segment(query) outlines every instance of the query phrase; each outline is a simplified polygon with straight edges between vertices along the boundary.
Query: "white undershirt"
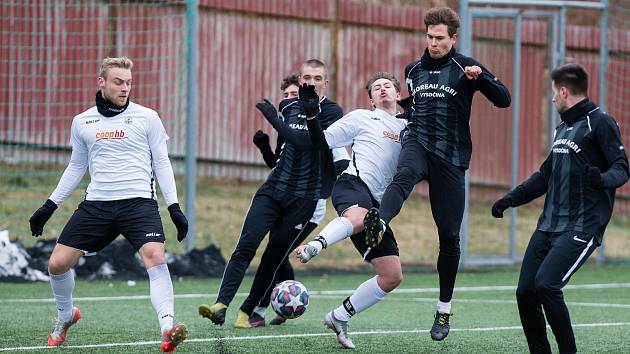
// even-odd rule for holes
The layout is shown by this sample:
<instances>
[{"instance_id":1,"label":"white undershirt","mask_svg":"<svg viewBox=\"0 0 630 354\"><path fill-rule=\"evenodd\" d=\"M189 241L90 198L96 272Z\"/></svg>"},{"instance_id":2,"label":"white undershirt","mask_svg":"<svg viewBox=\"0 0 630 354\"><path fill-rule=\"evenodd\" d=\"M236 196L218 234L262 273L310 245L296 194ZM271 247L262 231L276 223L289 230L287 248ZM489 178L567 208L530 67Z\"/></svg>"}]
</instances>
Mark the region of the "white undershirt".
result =
<instances>
[{"instance_id":1,"label":"white undershirt","mask_svg":"<svg viewBox=\"0 0 630 354\"><path fill-rule=\"evenodd\" d=\"M352 153L351 162L344 173L358 176L368 187L373 196L379 203L386 188L392 180L395 173L401 148L400 139L400 131L406 126L406 121L399 119L380 109L371 110L359 109L347 114L327 128L324 132L329 147L334 148L352 145Z\"/></svg>"},{"instance_id":2,"label":"white undershirt","mask_svg":"<svg viewBox=\"0 0 630 354\"><path fill-rule=\"evenodd\" d=\"M94 107L76 116L72 122L70 142L72 149L70 161L50 199L59 206L74 190L80 182L87 168L90 173L90 181L86 193L86 200L97 201L106 201L126 199L138 197L156 199L153 175L156 177L167 205L177 203L177 197L175 181L166 143L168 136L158 115L155 111L131 102L125 111L113 117L105 117Z\"/></svg>"}]
</instances>

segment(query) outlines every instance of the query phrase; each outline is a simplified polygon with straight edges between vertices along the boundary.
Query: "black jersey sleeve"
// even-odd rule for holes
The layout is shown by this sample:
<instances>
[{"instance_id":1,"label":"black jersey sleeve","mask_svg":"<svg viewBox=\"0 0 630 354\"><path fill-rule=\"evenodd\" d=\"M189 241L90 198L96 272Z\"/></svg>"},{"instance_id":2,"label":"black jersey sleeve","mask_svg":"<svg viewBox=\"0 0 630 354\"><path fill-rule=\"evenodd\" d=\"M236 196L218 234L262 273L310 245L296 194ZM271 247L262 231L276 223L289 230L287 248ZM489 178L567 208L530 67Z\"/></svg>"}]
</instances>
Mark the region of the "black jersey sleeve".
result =
<instances>
[{"instance_id":1,"label":"black jersey sleeve","mask_svg":"<svg viewBox=\"0 0 630 354\"><path fill-rule=\"evenodd\" d=\"M507 88L499 79L480 63L473 61L471 65L476 65L480 67L482 71L481 75L474 81L476 88L498 108L506 108L510 106L511 102L511 96L509 91Z\"/></svg>"},{"instance_id":2,"label":"black jersey sleeve","mask_svg":"<svg viewBox=\"0 0 630 354\"><path fill-rule=\"evenodd\" d=\"M325 136L322 129L318 119L307 119L307 126L311 142L316 148L321 149L330 149L326 141Z\"/></svg>"},{"instance_id":3,"label":"black jersey sleeve","mask_svg":"<svg viewBox=\"0 0 630 354\"><path fill-rule=\"evenodd\" d=\"M509 193L514 203L510 206L514 207L528 203L546 193L551 174L551 155L550 153L546 160L544 161L539 170L534 173L526 180Z\"/></svg>"},{"instance_id":4,"label":"black jersey sleeve","mask_svg":"<svg viewBox=\"0 0 630 354\"><path fill-rule=\"evenodd\" d=\"M270 145L268 144L263 146L259 147L259 149L263 157L263 159L266 165L270 168L271 168L275 167L276 163L276 156L272 150Z\"/></svg>"},{"instance_id":5,"label":"black jersey sleeve","mask_svg":"<svg viewBox=\"0 0 630 354\"><path fill-rule=\"evenodd\" d=\"M298 149L304 150L313 148L307 131L295 129L292 128L278 116L272 117L268 117L264 116L270 123L278 133L281 138L287 142L292 144ZM289 100L283 100L280 105L281 112L286 105Z\"/></svg>"},{"instance_id":6,"label":"black jersey sleeve","mask_svg":"<svg viewBox=\"0 0 630 354\"><path fill-rule=\"evenodd\" d=\"M606 165L602 172L602 188L617 188L622 186L628 179L630 174L628 160L623 144L622 144L620 131L618 126L614 119L606 114L602 114L603 118L595 128L594 132L604 157Z\"/></svg>"}]
</instances>

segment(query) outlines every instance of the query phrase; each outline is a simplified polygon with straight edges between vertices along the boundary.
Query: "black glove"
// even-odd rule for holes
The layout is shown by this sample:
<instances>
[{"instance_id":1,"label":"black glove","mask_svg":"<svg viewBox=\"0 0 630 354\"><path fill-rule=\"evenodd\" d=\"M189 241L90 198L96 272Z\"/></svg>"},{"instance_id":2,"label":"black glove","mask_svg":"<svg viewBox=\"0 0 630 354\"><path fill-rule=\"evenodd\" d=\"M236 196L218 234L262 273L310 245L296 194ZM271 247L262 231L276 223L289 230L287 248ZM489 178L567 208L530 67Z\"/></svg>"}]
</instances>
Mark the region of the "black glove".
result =
<instances>
[{"instance_id":1,"label":"black glove","mask_svg":"<svg viewBox=\"0 0 630 354\"><path fill-rule=\"evenodd\" d=\"M409 96L404 99L397 101L397 103L404 111L400 113L397 113L395 117L399 119L404 119L409 120L411 117L411 110L413 103L413 97Z\"/></svg>"},{"instance_id":2,"label":"black glove","mask_svg":"<svg viewBox=\"0 0 630 354\"><path fill-rule=\"evenodd\" d=\"M512 206L513 202L513 198L509 195L505 195L505 196L495 202L492 207L491 212L493 217L498 218L503 218L503 213L508 207Z\"/></svg>"},{"instance_id":3,"label":"black glove","mask_svg":"<svg viewBox=\"0 0 630 354\"><path fill-rule=\"evenodd\" d=\"M602 180L601 173L599 168L595 166L586 165L585 168L584 173L585 177L585 181L587 185L596 189L597 189L601 188L602 184Z\"/></svg>"},{"instance_id":4,"label":"black glove","mask_svg":"<svg viewBox=\"0 0 630 354\"><path fill-rule=\"evenodd\" d=\"M315 90L315 86L304 83L303 85L299 87L298 96L298 100L302 105L307 118L311 118L316 116L319 112L319 98Z\"/></svg>"},{"instance_id":5,"label":"black glove","mask_svg":"<svg viewBox=\"0 0 630 354\"><path fill-rule=\"evenodd\" d=\"M278 116L277 110L274 106L269 100L265 98L263 101L256 104L256 107L270 123L276 120Z\"/></svg>"},{"instance_id":6,"label":"black glove","mask_svg":"<svg viewBox=\"0 0 630 354\"><path fill-rule=\"evenodd\" d=\"M253 137L253 142L258 148L262 150L262 149L267 147L270 146L269 140L269 136L261 130L258 130Z\"/></svg>"},{"instance_id":7,"label":"black glove","mask_svg":"<svg viewBox=\"0 0 630 354\"><path fill-rule=\"evenodd\" d=\"M33 236L37 237L42 235L44 226L49 219L57 208L57 206L54 202L49 199L47 199L45 203L37 210L34 213L29 219L30 227Z\"/></svg>"},{"instance_id":8,"label":"black glove","mask_svg":"<svg viewBox=\"0 0 630 354\"><path fill-rule=\"evenodd\" d=\"M171 218L178 231L177 238L179 242L186 238L188 230L188 223L187 219L181 210L178 203L172 203L168 208Z\"/></svg>"}]
</instances>

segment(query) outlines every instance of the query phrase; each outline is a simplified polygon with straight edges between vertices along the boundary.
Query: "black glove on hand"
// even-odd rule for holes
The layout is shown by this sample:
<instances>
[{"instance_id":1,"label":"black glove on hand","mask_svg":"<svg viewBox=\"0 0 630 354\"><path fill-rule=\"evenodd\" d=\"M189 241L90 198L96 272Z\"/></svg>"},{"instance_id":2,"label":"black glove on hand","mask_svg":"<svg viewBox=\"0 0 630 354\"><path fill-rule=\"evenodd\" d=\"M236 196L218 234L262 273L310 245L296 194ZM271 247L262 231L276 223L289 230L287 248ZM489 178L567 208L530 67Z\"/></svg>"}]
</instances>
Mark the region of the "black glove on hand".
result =
<instances>
[{"instance_id":1,"label":"black glove on hand","mask_svg":"<svg viewBox=\"0 0 630 354\"><path fill-rule=\"evenodd\" d=\"M319 112L319 98L315 90L315 86L304 83L303 85L299 87L298 96L298 100L302 105L307 118L311 118L316 116Z\"/></svg>"},{"instance_id":2,"label":"black glove on hand","mask_svg":"<svg viewBox=\"0 0 630 354\"><path fill-rule=\"evenodd\" d=\"M49 199L37 210L36 210L29 220L30 226L31 231L33 236L37 237L42 235L44 226L49 219L57 208L57 205Z\"/></svg>"},{"instance_id":3,"label":"black glove on hand","mask_svg":"<svg viewBox=\"0 0 630 354\"><path fill-rule=\"evenodd\" d=\"M409 96L404 99L397 101L397 103L404 111L400 113L397 113L395 117L399 119L404 119L409 120L411 117L411 110L413 102L413 97Z\"/></svg>"},{"instance_id":4,"label":"black glove on hand","mask_svg":"<svg viewBox=\"0 0 630 354\"><path fill-rule=\"evenodd\" d=\"M261 130L258 130L253 137L253 143L260 149L266 148L266 147L270 146L269 137L268 135Z\"/></svg>"},{"instance_id":5,"label":"black glove on hand","mask_svg":"<svg viewBox=\"0 0 630 354\"><path fill-rule=\"evenodd\" d=\"M503 218L503 213L508 207L512 206L513 202L512 196L506 195L494 203L491 210L492 216L496 218Z\"/></svg>"},{"instance_id":6,"label":"black glove on hand","mask_svg":"<svg viewBox=\"0 0 630 354\"><path fill-rule=\"evenodd\" d=\"M598 189L601 188L602 184L602 180L601 173L598 167L594 166L586 165L584 171L586 184L591 187Z\"/></svg>"},{"instance_id":7,"label":"black glove on hand","mask_svg":"<svg viewBox=\"0 0 630 354\"><path fill-rule=\"evenodd\" d=\"M265 98L263 101L256 104L256 107L263 115L269 122L273 122L276 118L277 120L278 115L277 111L274 106L269 100Z\"/></svg>"},{"instance_id":8,"label":"black glove on hand","mask_svg":"<svg viewBox=\"0 0 630 354\"><path fill-rule=\"evenodd\" d=\"M169 206L168 209L172 220L177 229L178 233L177 238L179 242L186 238L188 230L188 223L187 219L181 210L178 203L174 203Z\"/></svg>"}]
</instances>

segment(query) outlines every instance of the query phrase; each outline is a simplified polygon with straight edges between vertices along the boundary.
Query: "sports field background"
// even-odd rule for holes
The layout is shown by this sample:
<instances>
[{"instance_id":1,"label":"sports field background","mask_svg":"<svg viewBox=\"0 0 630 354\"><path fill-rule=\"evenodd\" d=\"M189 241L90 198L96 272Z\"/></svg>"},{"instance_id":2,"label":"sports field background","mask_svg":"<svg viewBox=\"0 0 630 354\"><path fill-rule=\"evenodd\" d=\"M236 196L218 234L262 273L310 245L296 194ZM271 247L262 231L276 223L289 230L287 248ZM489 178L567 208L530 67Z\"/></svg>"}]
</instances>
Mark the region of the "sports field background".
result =
<instances>
[{"instance_id":1,"label":"sports field background","mask_svg":"<svg viewBox=\"0 0 630 354\"><path fill-rule=\"evenodd\" d=\"M527 353L527 346L520 324L514 295L518 274L517 267L459 273L453 303L452 331L443 342L432 342L428 333L435 309L437 278L436 274L405 269L405 278L399 289L386 297L384 301L358 315L350 321L349 333L356 346L356 353ZM21 353L59 352L64 353L144 353L157 351L159 338L157 320L148 297L148 281L141 281L132 287L123 281L76 282L75 305L79 307L83 317L76 326L70 329L64 348L48 350L44 348L56 312L47 283L23 284L0 284L0 311L3 315L0 340L0 352ZM254 329L236 329L232 327L236 312L251 284L251 277L246 278L227 314L226 324L219 328L197 314L197 305L213 301L219 284L219 279L182 279L174 281L176 319L189 325L190 339L176 350L181 353L342 353L333 334L323 327L323 316L343 301L355 287L372 275L366 272L342 275L323 274L303 277L299 271L297 276L312 293L309 308L302 317L278 327L272 326ZM630 265L586 265L573 278L564 293L571 315L578 348L581 353L630 353ZM268 308L267 320L273 319L273 312ZM551 337L552 348L557 348Z\"/></svg>"}]
</instances>

